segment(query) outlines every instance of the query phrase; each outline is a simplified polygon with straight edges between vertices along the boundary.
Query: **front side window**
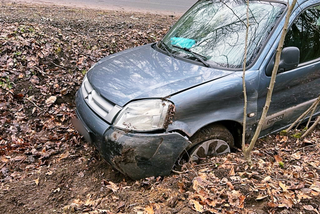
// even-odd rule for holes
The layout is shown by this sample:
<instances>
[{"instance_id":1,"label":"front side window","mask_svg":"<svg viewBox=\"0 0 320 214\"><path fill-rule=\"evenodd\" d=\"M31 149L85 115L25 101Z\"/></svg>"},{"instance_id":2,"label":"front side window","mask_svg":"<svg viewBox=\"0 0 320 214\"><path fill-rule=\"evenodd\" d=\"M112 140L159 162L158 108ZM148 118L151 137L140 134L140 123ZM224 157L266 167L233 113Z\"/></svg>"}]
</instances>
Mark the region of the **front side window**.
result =
<instances>
[{"instance_id":1,"label":"front side window","mask_svg":"<svg viewBox=\"0 0 320 214\"><path fill-rule=\"evenodd\" d=\"M297 18L289 29L285 40L284 47L293 46L299 48L300 52L300 63L303 63L320 58L320 6L315 6L310 8L309 8L300 14L298 18Z\"/></svg>"},{"instance_id":2,"label":"front side window","mask_svg":"<svg viewBox=\"0 0 320 214\"><path fill-rule=\"evenodd\" d=\"M232 0L203 0L197 2L171 29L159 44L159 46L168 49L174 54L185 58L194 59L201 57L202 61L206 61L209 65L227 68L241 68L243 63L244 55L246 31L246 1ZM254 60L257 54L285 9L286 5L279 3L263 1L250 1L249 12L249 21L250 25L248 39L248 65Z\"/></svg>"}]
</instances>

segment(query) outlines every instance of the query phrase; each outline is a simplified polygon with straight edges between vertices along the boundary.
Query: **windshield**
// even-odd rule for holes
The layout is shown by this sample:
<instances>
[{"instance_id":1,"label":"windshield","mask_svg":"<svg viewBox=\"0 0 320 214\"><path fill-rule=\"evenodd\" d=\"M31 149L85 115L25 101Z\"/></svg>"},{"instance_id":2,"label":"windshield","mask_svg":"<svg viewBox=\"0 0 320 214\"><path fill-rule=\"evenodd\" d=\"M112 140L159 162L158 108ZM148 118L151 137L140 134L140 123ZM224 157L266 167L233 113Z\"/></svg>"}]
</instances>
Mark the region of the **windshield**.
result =
<instances>
[{"instance_id":1,"label":"windshield","mask_svg":"<svg viewBox=\"0 0 320 214\"><path fill-rule=\"evenodd\" d=\"M243 63L244 55L246 32L246 9L247 5L245 0L203 0L197 2L186 14L182 16L178 22L174 25L163 39L163 43L165 43L168 51L175 55L186 58L197 60L194 55L195 54L202 56L205 61L212 65L228 68L241 68ZM249 6L249 25L247 66L252 62L282 13L285 9L286 5L280 3L260 1L250 1ZM158 44L161 48L165 45ZM190 54L192 51L194 54Z\"/></svg>"}]
</instances>

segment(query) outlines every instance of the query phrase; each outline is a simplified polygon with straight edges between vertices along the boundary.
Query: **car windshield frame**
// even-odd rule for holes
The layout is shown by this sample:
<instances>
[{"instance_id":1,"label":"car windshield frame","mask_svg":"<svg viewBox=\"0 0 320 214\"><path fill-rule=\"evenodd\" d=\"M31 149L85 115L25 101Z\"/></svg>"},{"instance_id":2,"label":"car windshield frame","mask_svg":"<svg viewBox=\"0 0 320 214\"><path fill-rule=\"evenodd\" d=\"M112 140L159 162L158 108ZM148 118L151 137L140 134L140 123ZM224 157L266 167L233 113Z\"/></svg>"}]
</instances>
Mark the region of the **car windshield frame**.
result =
<instances>
[{"instance_id":1,"label":"car windshield frame","mask_svg":"<svg viewBox=\"0 0 320 214\"><path fill-rule=\"evenodd\" d=\"M246 27L246 10L247 4L245 0L200 0L183 15L158 44L159 49L164 49L165 43L166 52L170 51L170 53L176 57L190 60L199 61L194 55L182 50L187 49L198 55L204 56L206 63L212 67L217 67L227 69L234 69L238 70L242 68L244 59ZM255 1L249 2L249 27L247 55L247 62L246 66L249 67L256 59L261 49L267 41L270 35L285 13L287 6L284 2L272 1Z\"/></svg>"}]
</instances>

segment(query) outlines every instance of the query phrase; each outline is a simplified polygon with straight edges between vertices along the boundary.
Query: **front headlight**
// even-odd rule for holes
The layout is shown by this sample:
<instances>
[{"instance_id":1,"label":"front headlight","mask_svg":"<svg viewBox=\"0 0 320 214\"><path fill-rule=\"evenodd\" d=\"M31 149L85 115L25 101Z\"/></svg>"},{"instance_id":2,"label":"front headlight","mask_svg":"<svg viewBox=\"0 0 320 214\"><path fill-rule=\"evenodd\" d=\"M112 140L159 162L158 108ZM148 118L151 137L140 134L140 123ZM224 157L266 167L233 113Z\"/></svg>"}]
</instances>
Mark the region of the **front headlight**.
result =
<instances>
[{"instance_id":1,"label":"front headlight","mask_svg":"<svg viewBox=\"0 0 320 214\"><path fill-rule=\"evenodd\" d=\"M123 108L118 116L115 121L114 126L122 129L126 129L138 131L153 131L161 129L166 129L172 118L174 113L174 106L171 102L158 99L151 99L149 100L145 100L135 101L130 103Z\"/></svg>"}]
</instances>

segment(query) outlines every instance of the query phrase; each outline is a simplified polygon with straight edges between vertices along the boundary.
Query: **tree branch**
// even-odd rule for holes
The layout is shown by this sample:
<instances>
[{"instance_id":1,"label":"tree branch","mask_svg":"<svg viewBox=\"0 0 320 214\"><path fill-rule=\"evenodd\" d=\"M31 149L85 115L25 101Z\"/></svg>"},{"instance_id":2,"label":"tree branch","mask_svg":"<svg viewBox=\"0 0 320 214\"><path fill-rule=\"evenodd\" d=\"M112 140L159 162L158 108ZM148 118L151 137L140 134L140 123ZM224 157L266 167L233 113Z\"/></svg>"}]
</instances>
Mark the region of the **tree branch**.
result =
<instances>
[{"instance_id":1,"label":"tree branch","mask_svg":"<svg viewBox=\"0 0 320 214\"><path fill-rule=\"evenodd\" d=\"M281 37L278 46L276 55L275 64L273 69L271 78L270 83L268 89L266 100L261 117L260 119L254 135L248 147L243 150L243 153L246 160L250 163L251 163L251 152L254 147L257 140L260 134L263 125L267 115L271 101L273 91L277 74L279 66L281 54L281 50L282 51L285 38L288 28L289 20L294 7L297 1L298 0L293 0L292 4L289 7L288 11L286 15L285 21Z\"/></svg>"},{"instance_id":2,"label":"tree branch","mask_svg":"<svg viewBox=\"0 0 320 214\"><path fill-rule=\"evenodd\" d=\"M244 102L243 122L242 143L242 149L244 152L245 148L245 144L246 128L247 107L247 98L246 85L245 76L247 60L247 51L248 43L249 25L249 0L247 0L247 9L246 13L247 17L246 29L245 46L245 50L243 64L243 69L242 82L243 86Z\"/></svg>"}]
</instances>

